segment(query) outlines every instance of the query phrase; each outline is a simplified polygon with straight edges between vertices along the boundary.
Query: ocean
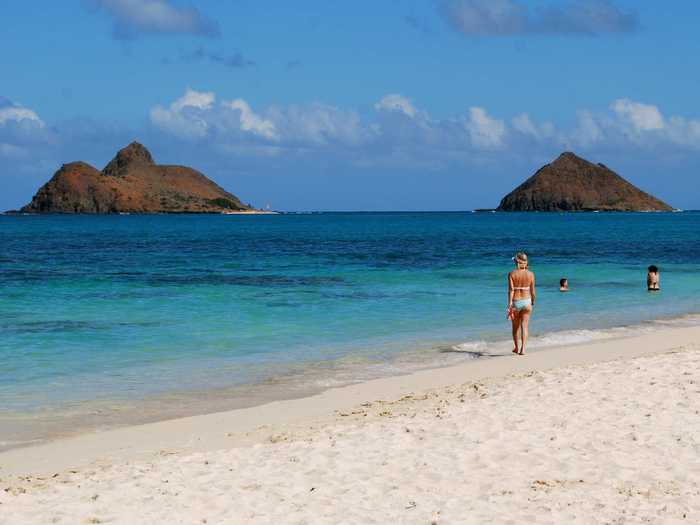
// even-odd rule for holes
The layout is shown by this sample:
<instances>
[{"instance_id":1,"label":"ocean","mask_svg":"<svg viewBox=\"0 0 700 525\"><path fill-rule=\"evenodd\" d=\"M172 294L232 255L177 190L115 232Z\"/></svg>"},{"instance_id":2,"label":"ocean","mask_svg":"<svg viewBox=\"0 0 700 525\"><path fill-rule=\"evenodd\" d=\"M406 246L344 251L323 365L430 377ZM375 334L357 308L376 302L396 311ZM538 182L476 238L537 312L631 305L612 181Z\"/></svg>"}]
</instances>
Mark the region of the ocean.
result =
<instances>
[{"instance_id":1,"label":"ocean","mask_svg":"<svg viewBox=\"0 0 700 525\"><path fill-rule=\"evenodd\" d=\"M650 330L660 323L696 323L700 293L700 212L661 213L326 213L241 216L210 215L0 216L0 449L75 432L257 404L273 399L306 395L329 387L472 359L486 359L510 349L505 278L515 251L526 250L537 279L538 298L531 325L533 350ZM646 292L646 267L651 263L661 267L661 293ZM558 292L559 278L569 278L571 292Z\"/></svg>"}]
</instances>

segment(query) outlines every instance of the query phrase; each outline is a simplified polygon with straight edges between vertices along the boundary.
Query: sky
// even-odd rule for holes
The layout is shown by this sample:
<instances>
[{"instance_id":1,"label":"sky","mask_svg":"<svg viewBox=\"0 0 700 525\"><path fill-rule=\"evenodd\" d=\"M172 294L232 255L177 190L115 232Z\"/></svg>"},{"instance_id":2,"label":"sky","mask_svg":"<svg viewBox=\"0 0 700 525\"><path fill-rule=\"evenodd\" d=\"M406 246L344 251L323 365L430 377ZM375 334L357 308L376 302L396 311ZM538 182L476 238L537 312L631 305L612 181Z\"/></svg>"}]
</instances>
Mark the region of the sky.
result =
<instances>
[{"instance_id":1,"label":"sky","mask_svg":"<svg viewBox=\"0 0 700 525\"><path fill-rule=\"evenodd\" d=\"M19 208L65 163L81 159L102 169L118 150L135 139L147 146L158 163L194 166L245 202L281 210L464 210L496 206L502 196L564 151L572 151L594 162L602 162L638 186L682 209L700 209L700 38L697 34L700 2L677 0L671 3L648 0L368 0L352 1L304 0L297 2L257 0L6 0L0 9L0 210Z\"/></svg>"}]
</instances>

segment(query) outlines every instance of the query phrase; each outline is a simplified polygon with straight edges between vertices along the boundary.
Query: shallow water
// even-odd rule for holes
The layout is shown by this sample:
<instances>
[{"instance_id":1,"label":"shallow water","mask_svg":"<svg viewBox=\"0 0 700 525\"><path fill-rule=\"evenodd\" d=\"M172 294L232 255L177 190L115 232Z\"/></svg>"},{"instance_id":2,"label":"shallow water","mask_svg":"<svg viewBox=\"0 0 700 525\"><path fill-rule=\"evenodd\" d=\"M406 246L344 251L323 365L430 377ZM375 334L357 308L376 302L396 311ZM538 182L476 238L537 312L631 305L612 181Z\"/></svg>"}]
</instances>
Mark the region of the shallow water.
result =
<instances>
[{"instance_id":1,"label":"shallow water","mask_svg":"<svg viewBox=\"0 0 700 525\"><path fill-rule=\"evenodd\" d=\"M145 400L176 404L172 413L205 410L209 392L217 392L237 407L265 398L266 390L280 396L433 364L443 364L488 353L507 338L505 277L515 250L527 250L540 290L533 320L533 347L580 342L610 335L604 329L699 311L700 212L643 214L352 213L266 216L0 216L0 421L53 421L57 429L67 413L110 412L110 424ZM647 264L660 265L662 292L650 295L644 288ZM558 293L558 279L568 276L572 292ZM12 441L3 431L0 424L0 441ZM187 398L201 401L187 409Z\"/></svg>"}]
</instances>

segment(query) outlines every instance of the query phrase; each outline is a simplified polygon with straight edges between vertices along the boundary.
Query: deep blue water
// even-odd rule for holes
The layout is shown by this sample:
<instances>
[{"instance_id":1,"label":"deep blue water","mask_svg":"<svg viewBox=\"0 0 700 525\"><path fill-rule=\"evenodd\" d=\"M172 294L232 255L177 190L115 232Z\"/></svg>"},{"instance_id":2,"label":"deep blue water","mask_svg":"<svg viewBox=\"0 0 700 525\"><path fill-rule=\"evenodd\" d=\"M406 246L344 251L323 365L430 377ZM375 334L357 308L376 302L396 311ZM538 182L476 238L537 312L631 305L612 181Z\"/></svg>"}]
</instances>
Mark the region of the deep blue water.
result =
<instances>
[{"instance_id":1,"label":"deep blue water","mask_svg":"<svg viewBox=\"0 0 700 525\"><path fill-rule=\"evenodd\" d=\"M261 216L0 216L0 415L50 408L58 410L81 402L135 400L178 392L198 392L254 383L325 366L329 375L341 363L354 363L359 377L363 366L393 365L404 355L432 357L446 348L470 348L507 338L505 277L515 251L526 250L538 279L539 298L531 327L542 341L556 332L611 327L697 312L700 293L700 212L652 214L365 213ZM646 265L661 266L662 293L650 294L645 289ZM568 276L572 292L558 293L558 278ZM345 378L352 379L354 369L345 367Z\"/></svg>"}]
</instances>

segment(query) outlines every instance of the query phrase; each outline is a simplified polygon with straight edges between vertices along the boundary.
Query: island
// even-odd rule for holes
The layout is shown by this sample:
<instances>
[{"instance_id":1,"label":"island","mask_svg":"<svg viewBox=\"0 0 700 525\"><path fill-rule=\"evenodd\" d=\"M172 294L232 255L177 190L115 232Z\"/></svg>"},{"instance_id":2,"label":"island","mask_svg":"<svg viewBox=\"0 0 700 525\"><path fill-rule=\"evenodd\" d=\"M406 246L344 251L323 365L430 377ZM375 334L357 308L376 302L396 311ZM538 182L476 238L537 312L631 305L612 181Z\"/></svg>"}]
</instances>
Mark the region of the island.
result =
<instances>
[{"instance_id":1,"label":"island","mask_svg":"<svg viewBox=\"0 0 700 525\"><path fill-rule=\"evenodd\" d=\"M64 164L47 183L40 188L30 203L20 209L19 213L109 214L125 213L269 213L244 204L234 195L226 191L197 170L182 166L156 164L148 150L139 142L133 142L120 151L101 171L87 163L81 161Z\"/></svg>"},{"instance_id":2,"label":"island","mask_svg":"<svg viewBox=\"0 0 700 525\"><path fill-rule=\"evenodd\" d=\"M672 207L659 199L639 189L603 164L595 164L584 159L571 152L564 152L553 162L542 167L532 176L502 199L496 211L547 211L552 212L573 211L673 211Z\"/></svg>"}]
</instances>

